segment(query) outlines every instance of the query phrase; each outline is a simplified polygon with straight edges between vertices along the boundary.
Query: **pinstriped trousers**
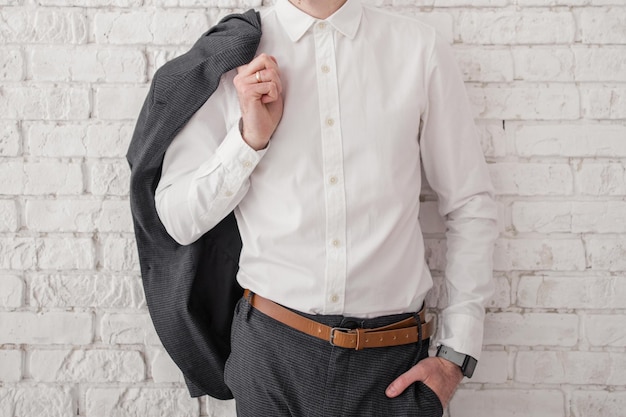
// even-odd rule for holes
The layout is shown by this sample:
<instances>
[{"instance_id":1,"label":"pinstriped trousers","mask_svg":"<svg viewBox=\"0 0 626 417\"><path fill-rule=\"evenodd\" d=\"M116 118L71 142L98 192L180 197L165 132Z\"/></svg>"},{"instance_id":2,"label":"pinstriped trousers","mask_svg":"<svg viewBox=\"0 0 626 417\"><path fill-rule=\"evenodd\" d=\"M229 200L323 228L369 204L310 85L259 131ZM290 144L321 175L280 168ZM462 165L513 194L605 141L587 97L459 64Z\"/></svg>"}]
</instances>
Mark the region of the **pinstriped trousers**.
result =
<instances>
[{"instance_id":1,"label":"pinstriped trousers","mask_svg":"<svg viewBox=\"0 0 626 417\"><path fill-rule=\"evenodd\" d=\"M428 339L419 343L401 346L366 349L358 351L332 346L328 343L295 330L269 317L252 307L245 298L237 303L231 335L231 354L226 363L225 379L235 398L238 417L442 417L443 411L439 399L431 389L421 382L414 384L398 397L391 399L386 397L385 390L389 383L420 360L428 356ZM351 319L340 316L301 315L333 327L355 327L372 328L387 325L406 318L412 314L393 315L370 319Z\"/></svg>"}]
</instances>

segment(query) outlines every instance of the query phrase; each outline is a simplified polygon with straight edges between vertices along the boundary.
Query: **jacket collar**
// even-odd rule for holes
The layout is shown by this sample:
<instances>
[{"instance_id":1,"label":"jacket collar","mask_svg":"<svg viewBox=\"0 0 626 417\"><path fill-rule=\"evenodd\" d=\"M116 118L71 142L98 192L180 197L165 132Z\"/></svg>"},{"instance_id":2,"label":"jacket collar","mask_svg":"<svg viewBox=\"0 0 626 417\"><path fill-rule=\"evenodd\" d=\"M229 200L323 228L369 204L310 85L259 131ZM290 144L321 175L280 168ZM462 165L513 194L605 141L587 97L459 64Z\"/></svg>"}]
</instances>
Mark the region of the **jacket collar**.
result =
<instances>
[{"instance_id":1,"label":"jacket collar","mask_svg":"<svg viewBox=\"0 0 626 417\"><path fill-rule=\"evenodd\" d=\"M305 13L296 7L287 0L277 0L275 4L275 10L279 21L293 42L297 42L318 19L315 18ZM352 40L356 34L361 20L362 12L362 5L360 0L347 0L345 4L332 15L325 20L339 32Z\"/></svg>"}]
</instances>

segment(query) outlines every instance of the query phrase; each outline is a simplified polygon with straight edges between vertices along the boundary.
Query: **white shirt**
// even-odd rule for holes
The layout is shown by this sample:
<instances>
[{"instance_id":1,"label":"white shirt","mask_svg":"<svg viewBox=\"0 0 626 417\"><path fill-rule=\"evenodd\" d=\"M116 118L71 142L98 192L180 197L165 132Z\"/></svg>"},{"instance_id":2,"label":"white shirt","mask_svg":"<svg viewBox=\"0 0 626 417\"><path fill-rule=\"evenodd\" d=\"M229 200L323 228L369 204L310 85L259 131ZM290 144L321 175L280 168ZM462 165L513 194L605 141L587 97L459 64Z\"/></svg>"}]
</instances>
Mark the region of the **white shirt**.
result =
<instances>
[{"instance_id":1,"label":"white shirt","mask_svg":"<svg viewBox=\"0 0 626 417\"><path fill-rule=\"evenodd\" d=\"M442 316L439 342L478 359L481 350L485 303L492 293L492 249L497 227L493 191L475 129L464 86L449 46L441 41L433 29L417 21L363 5L357 0L349 0L334 14L322 22L302 12L286 0L279 0L262 15L262 38L257 53L266 53L277 58L284 90L284 113L267 149L257 153L244 142L238 128L240 109L233 83L234 70L224 75L217 90L176 137L164 157L162 176L156 192L157 211L168 232L182 245L195 241L234 209L243 242L238 279L241 286L286 306L308 313L369 317L419 310L432 284L418 217L420 205L421 164L432 188L438 193L440 213L447 219L448 260L446 274L449 303Z\"/></svg>"}]
</instances>

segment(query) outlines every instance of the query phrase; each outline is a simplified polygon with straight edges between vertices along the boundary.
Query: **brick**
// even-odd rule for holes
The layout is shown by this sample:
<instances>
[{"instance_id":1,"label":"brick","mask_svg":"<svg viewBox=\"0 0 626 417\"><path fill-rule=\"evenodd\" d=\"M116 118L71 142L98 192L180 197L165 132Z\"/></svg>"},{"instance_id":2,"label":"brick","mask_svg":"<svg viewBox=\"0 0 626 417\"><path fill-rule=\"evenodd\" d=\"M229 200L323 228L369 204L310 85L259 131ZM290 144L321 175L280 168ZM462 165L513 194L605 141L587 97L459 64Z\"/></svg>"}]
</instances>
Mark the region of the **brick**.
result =
<instances>
[{"instance_id":1,"label":"brick","mask_svg":"<svg viewBox=\"0 0 626 417\"><path fill-rule=\"evenodd\" d=\"M35 266L37 259L37 246L34 240L29 238L20 238L0 237L0 269L27 270L32 268Z\"/></svg>"},{"instance_id":2,"label":"brick","mask_svg":"<svg viewBox=\"0 0 626 417\"><path fill-rule=\"evenodd\" d=\"M0 80L19 81L24 78L24 61L20 50L16 48L0 48Z\"/></svg>"},{"instance_id":3,"label":"brick","mask_svg":"<svg viewBox=\"0 0 626 417\"><path fill-rule=\"evenodd\" d=\"M626 354L609 352L549 351L525 351L517 353L515 364L515 381L537 384L562 384L585 385L593 384L606 385L622 385L626 383L626 375L623 371L626 366Z\"/></svg>"},{"instance_id":4,"label":"brick","mask_svg":"<svg viewBox=\"0 0 626 417\"><path fill-rule=\"evenodd\" d=\"M586 268L583 243L577 239L505 239L501 238L496 241L494 252L494 270L499 271L526 270L582 271Z\"/></svg>"},{"instance_id":5,"label":"brick","mask_svg":"<svg viewBox=\"0 0 626 417\"><path fill-rule=\"evenodd\" d=\"M73 417L76 415L74 409L73 393L71 388L67 386L63 387L46 385L12 386L7 386L0 387L0 417L34 416L57 417Z\"/></svg>"},{"instance_id":6,"label":"brick","mask_svg":"<svg viewBox=\"0 0 626 417\"><path fill-rule=\"evenodd\" d=\"M501 157L506 155L506 136L505 129L502 122L498 121L497 122L483 120L476 122L476 127L481 143L483 152L486 157Z\"/></svg>"},{"instance_id":7,"label":"brick","mask_svg":"<svg viewBox=\"0 0 626 417\"><path fill-rule=\"evenodd\" d=\"M20 151L20 136L18 126L16 122L4 121L0 125L0 156L17 156Z\"/></svg>"},{"instance_id":8,"label":"brick","mask_svg":"<svg viewBox=\"0 0 626 417\"><path fill-rule=\"evenodd\" d=\"M115 122L105 123L63 123L35 122L25 127L28 153L35 156L60 157L125 157L134 127L134 123Z\"/></svg>"},{"instance_id":9,"label":"brick","mask_svg":"<svg viewBox=\"0 0 626 417\"><path fill-rule=\"evenodd\" d=\"M149 89L147 86L131 86L123 87L101 86L96 88L94 99L94 110L97 118L101 120L136 120L138 116Z\"/></svg>"},{"instance_id":10,"label":"brick","mask_svg":"<svg viewBox=\"0 0 626 417\"><path fill-rule=\"evenodd\" d=\"M29 368L31 376L35 381L52 382L138 382L143 380L145 372L143 359L138 351L122 351L98 349L88 350L64 350L35 350L30 355Z\"/></svg>"},{"instance_id":11,"label":"brick","mask_svg":"<svg viewBox=\"0 0 626 417\"><path fill-rule=\"evenodd\" d=\"M626 236L619 236L617 237L592 237L588 238L586 243L587 255L587 260L592 270L626 271Z\"/></svg>"},{"instance_id":12,"label":"brick","mask_svg":"<svg viewBox=\"0 0 626 417\"><path fill-rule=\"evenodd\" d=\"M53 161L38 162L28 163L24 165L25 176L24 185L24 193L30 195L64 195L81 194L84 188L81 163L66 163Z\"/></svg>"},{"instance_id":13,"label":"brick","mask_svg":"<svg viewBox=\"0 0 626 417\"><path fill-rule=\"evenodd\" d=\"M526 314L508 313L487 313L485 323L484 345L492 345L551 346L574 346L578 341L578 316L573 314L554 314L530 313Z\"/></svg>"},{"instance_id":14,"label":"brick","mask_svg":"<svg viewBox=\"0 0 626 417\"><path fill-rule=\"evenodd\" d=\"M459 66L466 81L495 82L513 81L513 59L509 50L505 49L481 48L456 48L455 53Z\"/></svg>"},{"instance_id":15,"label":"brick","mask_svg":"<svg viewBox=\"0 0 626 417\"><path fill-rule=\"evenodd\" d=\"M581 277L543 276L520 276L517 291L517 304L521 307L540 308L619 309L626 309L626 280L621 277L609 276L596 276L590 275Z\"/></svg>"},{"instance_id":16,"label":"brick","mask_svg":"<svg viewBox=\"0 0 626 417\"><path fill-rule=\"evenodd\" d=\"M24 284L21 278L14 275L0 274L0 308L8 309L22 306L24 294ZM3 380L1 376L0 380Z\"/></svg>"},{"instance_id":17,"label":"brick","mask_svg":"<svg viewBox=\"0 0 626 417\"><path fill-rule=\"evenodd\" d=\"M538 81L544 81L548 82L561 81L574 81L574 56L570 48L541 47L522 47L513 49L512 53L514 62L515 80Z\"/></svg>"},{"instance_id":18,"label":"brick","mask_svg":"<svg viewBox=\"0 0 626 417\"><path fill-rule=\"evenodd\" d=\"M480 86L471 84L467 86L467 91L476 116L483 119L514 120L573 120L580 118L580 95L576 86L567 84L531 85L496 85Z\"/></svg>"},{"instance_id":19,"label":"brick","mask_svg":"<svg viewBox=\"0 0 626 417\"><path fill-rule=\"evenodd\" d=\"M88 88L71 86L18 86L0 86L0 113L3 118L29 120L67 120L88 119L90 112L90 93Z\"/></svg>"},{"instance_id":20,"label":"brick","mask_svg":"<svg viewBox=\"0 0 626 417\"><path fill-rule=\"evenodd\" d=\"M199 415L199 403L197 399L190 398L186 389L177 389L169 387L163 388L89 388L86 392L86 402L87 406L86 415L94 417L129 416L162 416L195 417Z\"/></svg>"},{"instance_id":21,"label":"brick","mask_svg":"<svg viewBox=\"0 0 626 417\"><path fill-rule=\"evenodd\" d=\"M485 389L481 390L465 389L459 389L455 394L450 404L449 411L450 416L458 417L474 417L491 416L495 413L500 417L538 416L545 417L561 417L566 416L564 406L565 402L563 392L559 390L544 389L538 390L525 390L513 388L506 389Z\"/></svg>"},{"instance_id":22,"label":"brick","mask_svg":"<svg viewBox=\"0 0 626 417\"><path fill-rule=\"evenodd\" d=\"M626 47L622 46L617 47L605 46L601 48L595 47L573 48L576 64L575 69L576 81L613 81L622 82L626 81Z\"/></svg>"},{"instance_id":23,"label":"brick","mask_svg":"<svg viewBox=\"0 0 626 417\"><path fill-rule=\"evenodd\" d=\"M571 12L535 11L489 11L463 10L459 12L455 28L455 39L466 44L490 45L495 44L569 44L575 40L575 21Z\"/></svg>"},{"instance_id":24,"label":"brick","mask_svg":"<svg viewBox=\"0 0 626 417\"><path fill-rule=\"evenodd\" d=\"M87 43L87 18L77 9L64 9L13 7L0 9L0 22L4 22L0 31L0 44L19 43L71 44Z\"/></svg>"},{"instance_id":25,"label":"brick","mask_svg":"<svg viewBox=\"0 0 626 417\"><path fill-rule=\"evenodd\" d=\"M505 6L509 4L509 0L434 0L434 5L437 7L450 7L467 6L478 7L483 6L487 7L491 6L496 7ZM413 4L415 2L410 2Z\"/></svg>"},{"instance_id":26,"label":"brick","mask_svg":"<svg viewBox=\"0 0 626 417\"><path fill-rule=\"evenodd\" d=\"M604 195L611 196L617 196L626 195L626 169L623 163L606 163L584 162L581 164L577 165L575 172L575 180L577 193L584 195L589 195L600 196Z\"/></svg>"},{"instance_id":27,"label":"brick","mask_svg":"<svg viewBox=\"0 0 626 417\"><path fill-rule=\"evenodd\" d=\"M150 24L153 18L153 12L139 11L123 12L97 12L93 19L93 28L95 39L97 44L145 44L153 42L153 35L150 30Z\"/></svg>"},{"instance_id":28,"label":"brick","mask_svg":"<svg viewBox=\"0 0 626 417\"><path fill-rule=\"evenodd\" d=\"M134 239L111 236L108 236L101 244L102 259L99 260L104 269L114 271L139 271L139 263L136 244Z\"/></svg>"},{"instance_id":29,"label":"brick","mask_svg":"<svg viewBox=\"0 0 626 417\"><path fill-rule=\"evenodd\" d=\"M516 153L520 156L546 156L569 157L626 157L626 126L619 124L595 124L587 123L583 125L570 124L554 125L533 125L519 124L508 130L515 145Z\"/></svg>"},{"instance_id":30,"label":"brick","mask_svg":"<svg viewBox=\"0 0 626 417\"><path fill-rule=\"evenodd\" d=\"M7 160L3 160L0 164L0 195L18 195L24 193L24 163L20 160L11 159Z\"/></svg>"},{"instance_id":31,"label":"brick","mask_svg":"<svg viewBox=\"0 0 626 417\"><path fill-rule=\"evenodd\" d=\"M613 392L609 392L605 390L597 391L575 391L572 393L571 402L572 416L579 417L594 417L598 416L607 417L622 417L626 408L626 392L622 391Z\"/></svg>"},{"instance_id":32,"label":"brick","mask_svg":"<svg viewBox=\"0 0 626 417\"><path fill-rule=\"evenodd\" d=\"M206 395L207 405L207 409L210 417L236 417L236 407L235 400L220 400Z\"/></svg>"},{"instance_id":33,"label":"brick","mask_svg":"<svg viewBox=\"0 0 626 417\"><path fill-rule=\"evenodd\" d=\"M15 201L9 200L0 200L0 232L13 232L17 231L19 227L18 218L18 210Z\"/></svg>"},{"instance_id":34,"label":"brick","mask_svg":"<svg viewBox=\"0 0 626 417\"><path fill-rule=\"evenodd\" d=\"M107 200L102 203L102 208L95 221L96 230L103 232L133 232L133 226L130 208L130 202L127 200Z\"/></svg>"},{"instance_id":35,"label":"brick","mask_svg":"<svg viewBox=\"0 0 626 417\"><path fill-rule=\"evenodd\" d=\"M511 304L511 285L509 281L506 277L494 277L494 283L495 287L493 296L488 301L486 307L491 308L508 308Z\"/></svg>"},{"instance_id":36,"label":"brick","mask_svg":"<svg viewBox=\"0 0 626 417\"><path fill-rule=\"evenodd\" d=\"M160 348L149 349L147 353L148 354L147 361L150 367L152 378L155 383L182 383L184 380L182 373L164 349Z\"/></svg>"},{"instance_id":37,"label":"brick","mask_svg":"<svg viewBox=\"0 0 626 417\"><path fill-rule=\"evenodd\" d=\"M582 86L580 89L581 98L582 116L594 119L626 119L626 88L621 85L611 86L602 85L604 86Z\"/></svg>"},{"instance_id":38,"label":"brick","mask_svg":"<svg viewBox=\"0 0 626 417\"><path fill-rule=\"evenodd\" d=\"M127 196L130 182L130 169L127 163L123 160L112 162L98 162L89 164L88 168L89 172L89 179L88 190L91 194L98 195L121 196Z\"/></svg>"},{"instance_id":39,"label":"brick","mask_svg":"<svg viewBox=\"0 0 626 417\"><path fill-rule=\"evenodd\" d=\"M446 243L445 239L436 239L424 238L425 246L425 255L426 261L428 266L431 271L444 271L446 264Z\"/></svg>"},{"instance_id":40,"label":"brick","mask_svg":"<svg viewBox=\"0 0 626 417\"><path fill-rule=\"evenodd\" d=\"M624 326L624 314L592 314L583 317L584 331L586 335L586 341L592 346L604 347L608 346L620 348L626 346L626 329ZM608 297L609 299L614 297Z\"/></svg>"},{"instance_id":41,"label":"brick","mask_svg":"<svg viewBox=\"0 0 626 417\"><path fill-rule=\"evenodd\" d=\"M474 374L470 380L466 380L466 382L479 383L490 383L494 384L499 383L505 383L508 378L508 362L509 356L507 352L503 351L482 351L480 359Z\"/></svg>"},{"instance_id":42,"label":"brick","mask_svg":"<svg viewBox=\"0 0 626 417\"><path fill-rule=\"evenodd\" d=\"M573 191L573 177L571 167L566 164L528 163L513 163L503 162L501 163L489 165L492 181L497 194L502 195L528 196L547 195L571 195Z\"/></svg>"},{"instance_id":43,"label":"brick","mask_svg":"<svg viewBox=\"0 0 626 417\"><path fill-rule=\"evenodd\" d=\"M112 313L106 313L102 318L100 325L100 333L103 343L110 344L136 344L160 346L161 342L157 335L149 315L147 314L134 314Z\"/></svg>"},{"instance_id":44,"label":"brick","mask_svg":"<svg viewBox=\"0 0 626 417\"><path fill-rule=\"evenodd\" d=\"M30 66L32 79L36 81L71 81L94 82L144 82L146 77L146 59L140 50L133 49L105 48L93 46L86 47L56 47L52 49L48 47L35 47L30 52Z\"/></svg>"},{"instance_id":45,"label":"brick","mask_svg":"<svg viewBox=\"0 0 626 417\"><path fill-rule=\"evenodd\" d=\"M96 8L108 6L123 7L137 7L143 4L143 0L38 0L37 4L44 6L70 6L89 7Z\"/></svg>"},{"instance_id":46,"label":"brick","mask_svg":"<svg viewBox=\"0 0 626 417\"><path fill-rule=\"evenodd\" d=\"M626 202L614 201L605 201L603 202L517 202L512 205L511 221L516 230L522 232L529 232L533 231L545 233L560 232L587 233L626 233L626 223L622 222L626 209Z\"/></svg>"},{"instance_id":47,"label":"brick","mask_svg":"<svg viewBox=\"0 0 626 417\"><path fill-rule=\"evenodd\" d=\"M18 382L22 376L22 362L21 351L17 350L0 350L0 379L4 382ZM2 398L1 393L0 398Z\"/></svg>"},{"instance_id":48,"label":"brick","mask_svg":"<svg viewBox=\"0 0 626 417\"><path fill-rule=\"evenodd\" d=\"M107 308L145 308L145 300L141 280L135 276L120 276L100 274L79 274L75 275L61 274L59 275L39 275L32 278L30 282L30 305L38 307L84 307Z\"/></svg>"},{"instance_id":49,"label":"brick","mask_svg":"<svg viewBox=\"0 0 626 417\"><path fill-rule=\"evenodd\" d=\"M626 8L585 8L581 10L579 20L579 27L582 42L588 44L623 44L626 37Z\"/></svg>"},{"instance_id":50,"label":"brick","mask_svg":"<svg viewBox=\"0 0 626 417\"><path fill-rule=\"evenodd\" d=\"M59 312L49 312L41 314L30 312L0 312L0 326L3 330L0 334L0 344L41 344L45 345L54 344L69 344L78 345L91 343L93 332L92 317L90 313Z\"/></svg>"},{"instance_id":51,"label":"brick","mask_svg":"<svg viewBox=\"0 0 626 417\"><path fill-rule=\"evenodd\" d=\"M95 268L95 250L93 240L89 238L61 237L48 237L39 239L38 251L37 256L39 268L44 269L63 270L84 269L86 270Z\"/></svg>"},{"instance_id":52,"label":"brick","mask_svg":"<svg viewBox=\"0 0 626 417\"><path fill-rule=\"evenodd\" d=\"M153 21L151 23L151 31L153 34L153 43L166 45L177 44L182 44L191 45L205 32L210 28L209 23L206 15L201 10L177 10L157 11L154 15Z\"/></svg>"}]
</instances>

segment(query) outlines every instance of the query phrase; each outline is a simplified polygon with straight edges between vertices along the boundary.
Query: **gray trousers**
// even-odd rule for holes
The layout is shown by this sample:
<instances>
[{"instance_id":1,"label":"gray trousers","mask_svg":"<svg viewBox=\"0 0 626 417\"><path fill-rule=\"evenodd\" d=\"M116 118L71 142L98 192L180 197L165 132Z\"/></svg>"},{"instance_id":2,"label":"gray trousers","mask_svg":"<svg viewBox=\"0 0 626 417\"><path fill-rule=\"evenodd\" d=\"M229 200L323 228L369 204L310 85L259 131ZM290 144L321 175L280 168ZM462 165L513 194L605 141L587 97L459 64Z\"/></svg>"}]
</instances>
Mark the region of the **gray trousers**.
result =
<instances>
[{"instance_id":1,"label":"gray trousers","mask_svg":"<svg viewBox=\"0 0 626 417\"><path fill-rule=\"evenodd\" d=\"M235 398L238 417L442 417L443 411L439 399L431 389L421 382L414 384L398 397L391 399L386 397L385 388L398 376L422 359L428 356L428 339L416 344L392 347L367 349L358 351L332 346L328 343L295 330L269 317L255 309L243 298L236 307L231 336L232 352L226 364L225 379ZM372 328L387 325L411 316L407 314L380 317L372 319L352 319L341 316L302 315L330 326Z\"/></svg>"}]
</instances>

